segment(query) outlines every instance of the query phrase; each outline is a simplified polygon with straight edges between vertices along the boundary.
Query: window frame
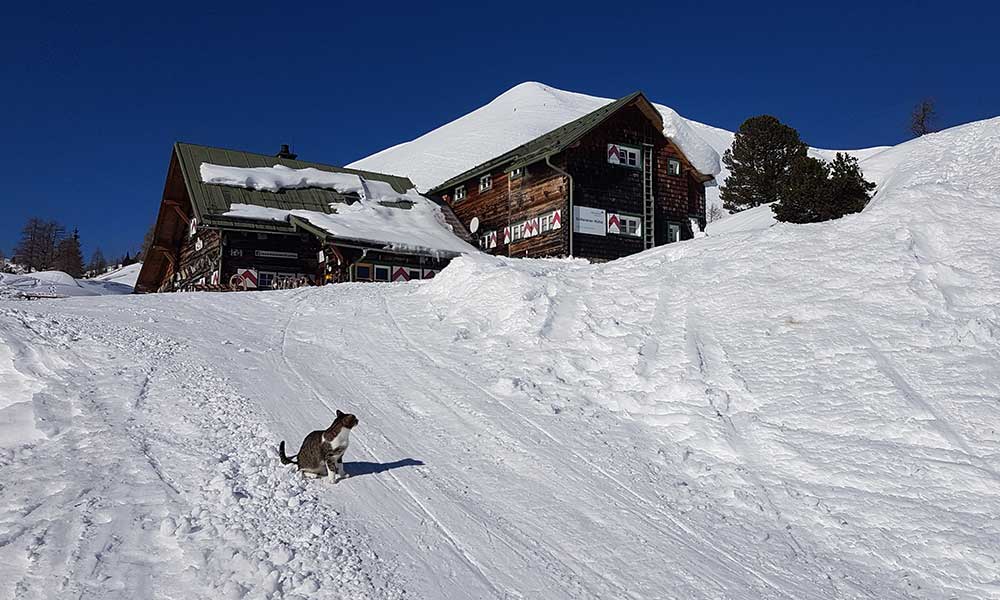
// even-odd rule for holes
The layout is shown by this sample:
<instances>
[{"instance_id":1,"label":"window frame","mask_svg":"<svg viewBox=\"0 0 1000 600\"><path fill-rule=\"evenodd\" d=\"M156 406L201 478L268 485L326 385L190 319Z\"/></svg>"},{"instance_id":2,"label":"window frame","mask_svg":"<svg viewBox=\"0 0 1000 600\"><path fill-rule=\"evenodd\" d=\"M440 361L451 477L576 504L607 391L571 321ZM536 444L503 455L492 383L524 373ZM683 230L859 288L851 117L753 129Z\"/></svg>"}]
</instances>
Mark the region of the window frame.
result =
<instances>
[{"instance_id":1,"label":"window frame","mask_svg":"<svg viewBox=\"0 0 1000 600\"><path fill-rule=\"evenodd\" d=\"M619 235L627 237L640 238L642 237L643 219L639 216L627 214L619 214ZM634 232L630 232L628 224L635 225Z\"/></svg>"},{"instance_id":2,"label":"window frame","mask_svg":"<svg viewBox=\"0 0 1000 600\"><path fill-rule=\"evenodd\" d=\"M454 192L454 200L456 203L466 199L467 195L466 186L464 185L460 185L455 187Z\"/></svg>"},{"instance_id":3,"label":"window frame","mask_svg":"<svg viewBox=\"0 0 1000 600\"><path fill-rule=\"evenodd\" d=\"M373 272L373 265L369 263L356 263L354 266L354 281L372 281L374 273ZM367 275L364 277L361 276L358 271L360 269L364 269L367 271Z\"/></svg>"},{"instance_id":4,"label":"window frame","mask_svg":"<svg viewBox=\"0 0 1000 600\"><path fill-rule=\"evenodd\" d=\"M511 170L509 174L510 179L516 179L522 177L525 173L525 167L518 167Z\"/></svg>"},{"instance_id":5,"label":"window frame","mask_svg":"<svg viewBox=\"0 0 1000 600\"><path fill-rule=\"evenodd\" d=\"M677 158L669 157L667 160L667 175L674 177L678 177L682 176L683 172L683 165L681 161ZM676 166L676 172L673 172L673 167Z\"/></svg>"},{"instance_id":6,"label":"window frame","mask_svg":"<svg viewBox=\"0 0 1000 600\"><path fill-rule=\"evenodd\" d=\"M479 191L484 192L489 190L493 188L492 174L487 174L480 177L479 182Z\"/></svg>"}]
</instances>

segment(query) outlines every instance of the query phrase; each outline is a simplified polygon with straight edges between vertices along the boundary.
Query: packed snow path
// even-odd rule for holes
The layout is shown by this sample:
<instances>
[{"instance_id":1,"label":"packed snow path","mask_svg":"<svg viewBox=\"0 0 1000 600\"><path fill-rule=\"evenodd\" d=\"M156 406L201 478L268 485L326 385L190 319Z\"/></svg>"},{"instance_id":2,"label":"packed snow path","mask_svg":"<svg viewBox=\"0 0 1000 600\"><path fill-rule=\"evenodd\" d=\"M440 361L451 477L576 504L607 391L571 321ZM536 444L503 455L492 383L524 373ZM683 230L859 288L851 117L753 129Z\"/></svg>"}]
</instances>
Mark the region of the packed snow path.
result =
<instances>
[{"instance_id":1,"label":"packed snow path","mask_svg":"<svg viewBox=\"0 0 1000 600\"><path fill-rule=\"evenodd\" d=\"M0 304L0 374L3 378L0 428L0 598L90 597L237 598L790 598L1000 598L1000 255L1000 118L922 138L877 155L886 165L878 197L864 213L822 225L774 227L685 242L600 266L573 261L514 261L476 256L457 260L434 280L402 285L351 284L281 292L90 298ZM344 482L306 481L277 461L273 447L283 438L294 450L305 433L328 424L337 408L358 414Z\"/></svg>"}]
</instances>

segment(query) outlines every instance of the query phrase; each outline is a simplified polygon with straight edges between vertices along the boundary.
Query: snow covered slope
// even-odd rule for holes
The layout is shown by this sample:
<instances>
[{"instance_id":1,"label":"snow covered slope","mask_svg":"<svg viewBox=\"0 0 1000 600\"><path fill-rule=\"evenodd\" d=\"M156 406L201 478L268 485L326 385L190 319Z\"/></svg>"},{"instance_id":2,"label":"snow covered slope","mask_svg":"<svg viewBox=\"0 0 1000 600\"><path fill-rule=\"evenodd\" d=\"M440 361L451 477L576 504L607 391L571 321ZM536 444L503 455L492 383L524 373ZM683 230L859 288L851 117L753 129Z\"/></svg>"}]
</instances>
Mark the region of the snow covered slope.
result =
<instances>
[{"instance_id":1,"label":"snow covered slope","mask_svg":"<svg viewBox=\"0 0 1000 600\"><path fill-rule=\"evenodd\" d=\"M676 598L693 599L1000 598L1000 255L1000 117L948 130L892 148L878 195L866 211L829 223L772 227L680 242L599 266L567 260L513 260L474 254L457 259L434 280L405 284L352 284L263 293L146 295L0 304L0 407L35 428L0 440L0 598L96 597L217 598ZM304 481L277 461L273 447L282 438L294 447L308 431L327 425L337 407L358 414L344 482Z\"/></svg>"},{"instance_id":2,"label":"snow covered slope","mask_svg":"<svg viewBox=\"0 0 1000 600\"><path fill-rule=\"evenodd\" d=\"M75 279L68 274L60 271L47 271L27 273L19 275L0 273L0 297L25 297L32 298L115 295L132 293L137 272L121 275L120 270L94 279Z\"/></svg>"}]
</instances>

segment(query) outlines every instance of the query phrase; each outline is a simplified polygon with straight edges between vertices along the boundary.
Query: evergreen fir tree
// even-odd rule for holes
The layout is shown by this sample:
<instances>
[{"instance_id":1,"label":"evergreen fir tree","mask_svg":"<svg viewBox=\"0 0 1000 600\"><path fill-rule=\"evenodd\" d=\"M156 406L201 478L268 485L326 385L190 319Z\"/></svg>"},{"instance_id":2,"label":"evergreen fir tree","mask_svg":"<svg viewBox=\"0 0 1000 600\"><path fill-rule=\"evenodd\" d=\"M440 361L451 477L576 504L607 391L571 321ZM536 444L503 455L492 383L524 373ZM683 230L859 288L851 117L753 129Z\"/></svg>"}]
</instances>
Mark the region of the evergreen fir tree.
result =
<instances>
[{"instance_id":1,"label":"evergreen fir tree","mask_svg":"<svg viewBox=\"0 0 1000 600\"><path fill-rule=\"evenodd\" d=\"M831 200L827 215L827 219L835 219L845 215L859 212L865 208L871 198L871 193L877 185L865 179L856 158L843 153L837 153L835 159L830 165L830 172Z\"/></svg>"},{"instance_id":2,"label":"evergreen fir tree","mask_svg":"<svg viewBox=\"0 0 1000 600\"><path fill-rule=\"evenodd\" d=\"M779 221L797 223L819 222L836 219L848 214L860 212L868 203L876 185L865 180L856 158L839 152L831 164L813 158L803 157L794 162L779 193L779 201L773 205L774 214Z\"/></svg>"},{"instance_id":3,"label":"evergreen fir tree","mask_svg":"<svg viewBox=\"0 0 1000 600\"><path fill-rule=\"evenodd\" d=\"M740 127L730 148L724 153L723 162L731 173L719 191L725 209L734 212L745 210L776 200L793 162L798 158L806 156L807 147L800 139L795 129L783 124L774 116L762 115L747 119Z\"/></svg>"},{"instance_id":4,"label":"evergreen fir tree","mask_svg":"<svg viewBox=\"0 0 1000 600\"><path fill-rule=\"evenodd\" d=\"M55 269L66 273L75 278L80 278L83 274L83 259L80 244L78 230L75 229L72 235L61 240L56 247L56 254L54 264Z\"/></svg>"},{"instance_id":5,"label":"evergreen fir tree","mask_svg":"<svg viewBox=\"0 0 1000 600\"><path fill-rule=\"evenodd\" d=\"M821 160L803 156L793 162L785 178L778 193L779 200L772 207L776 219L783 222L800 223L809 223L823 221L826 207L830 202L829 167Z\"/></svg>"}]
</instances>

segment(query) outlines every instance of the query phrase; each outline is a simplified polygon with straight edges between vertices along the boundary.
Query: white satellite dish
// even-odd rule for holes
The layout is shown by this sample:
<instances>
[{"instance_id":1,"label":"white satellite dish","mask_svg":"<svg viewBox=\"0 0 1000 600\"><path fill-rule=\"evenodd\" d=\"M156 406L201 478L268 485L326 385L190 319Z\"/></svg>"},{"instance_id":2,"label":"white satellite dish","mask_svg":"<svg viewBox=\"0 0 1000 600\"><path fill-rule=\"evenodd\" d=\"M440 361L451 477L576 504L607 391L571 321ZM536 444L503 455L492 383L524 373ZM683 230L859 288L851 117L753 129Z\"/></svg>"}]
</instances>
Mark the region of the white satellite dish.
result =
<instances>
[{"instance_id":1,"label":"white satellite dish","mask_svg":"<svg viewBox=\"0 0 1000 600\"><path fill-rule=\"evenodd\" d=\"M473 217L469 224L469 228L471 233L476 233L479 228L479 221L478 217Z\"/></svg>"}]
</instances>

